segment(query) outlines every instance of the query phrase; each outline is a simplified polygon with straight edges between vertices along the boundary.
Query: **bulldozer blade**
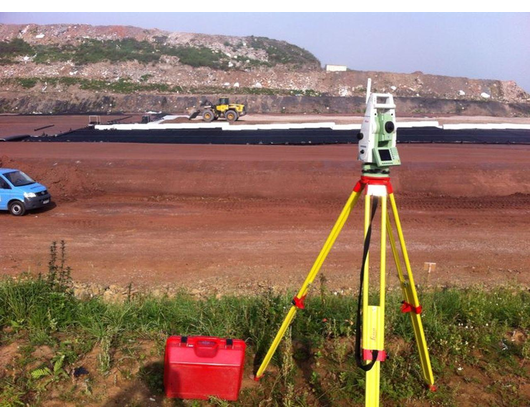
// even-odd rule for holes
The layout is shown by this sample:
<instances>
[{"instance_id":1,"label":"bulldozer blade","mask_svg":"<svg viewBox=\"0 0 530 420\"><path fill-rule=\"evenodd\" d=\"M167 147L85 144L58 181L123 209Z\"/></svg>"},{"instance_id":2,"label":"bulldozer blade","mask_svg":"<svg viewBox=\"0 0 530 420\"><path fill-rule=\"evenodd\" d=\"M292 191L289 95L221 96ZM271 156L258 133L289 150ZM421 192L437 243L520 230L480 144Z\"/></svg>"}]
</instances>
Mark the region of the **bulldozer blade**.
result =
<instances>
[{"instance_id":1,"label":"bulldozer blade","mask_svg":"<svg viewBox=\"0 0 530 420\"><path fill-rule=\"evenodd\" d=\"M200 111L194 111L194 112L190 114L188 118L190 119L188 120L191 120L197 117L200 113Z\"/></svg>"}]
</instances>

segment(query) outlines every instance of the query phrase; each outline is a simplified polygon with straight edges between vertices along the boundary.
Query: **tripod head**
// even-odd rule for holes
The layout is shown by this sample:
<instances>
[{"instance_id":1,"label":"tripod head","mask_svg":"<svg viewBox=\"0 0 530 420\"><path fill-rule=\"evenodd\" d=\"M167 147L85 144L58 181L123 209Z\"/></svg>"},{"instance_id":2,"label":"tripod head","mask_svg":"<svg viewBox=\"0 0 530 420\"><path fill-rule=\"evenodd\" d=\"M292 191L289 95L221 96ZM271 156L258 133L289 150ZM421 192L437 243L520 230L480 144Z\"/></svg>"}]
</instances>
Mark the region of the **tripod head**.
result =
<instances>
[{"instance_id":1,"label":"tripod head","mask_svg":"<svg viewBox=\"0 0 530 420\"><path fill-rule=\"evenodd\" d=\"M361 126L361 130L357 135L359 142L359 147L358 160L363 161L363 174L371 176L388 176L390 166L398 166L401 164L398 152L396 146L396 135L395 106L392 94L381 94L368 92L366 112Z\"/></svg>"}]
</instances>

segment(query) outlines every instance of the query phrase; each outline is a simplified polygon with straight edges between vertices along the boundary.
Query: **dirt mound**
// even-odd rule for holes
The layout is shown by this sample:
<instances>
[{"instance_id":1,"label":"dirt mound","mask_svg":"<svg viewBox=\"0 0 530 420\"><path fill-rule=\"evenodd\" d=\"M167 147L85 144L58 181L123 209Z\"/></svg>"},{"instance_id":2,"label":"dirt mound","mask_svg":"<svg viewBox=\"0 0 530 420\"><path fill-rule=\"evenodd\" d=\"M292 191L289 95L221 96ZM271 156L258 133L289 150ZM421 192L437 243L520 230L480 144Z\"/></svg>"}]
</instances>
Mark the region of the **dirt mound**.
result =
<instances>
[{"instance_id":1,"label":"dirt mound","mask_svg":"<svg viewBox=\"0 0 530 420\"><path fill-rule=\"evenodd\" d=\"M396 98L401 113L412 115L441 114L461 115L528 116L530 96L516 82L425 74L421 72L401 73L350 70L344 71L326 71L310 52L286 42L260 37L243 37L181 33L121 26L49 25L0 25L0 39L6 45L0 53L3 73L0 102L0 112L31 114L141 112L152 110L169 113L186 112L186 108L197 105L200 96L207 95L213 102L221 94L241 103L246 103L250 114L277 113L299 113L322 114L351 113L362 115L364 111L367 79L372 79L372 91L381 93L389 92Z\"/></svg>"},{"instance_id":2,"label":"dirt mound","mask_svg":"<svg viewBox=\"0 0 530 420\"><path fill-rule=\"evenodd\" d=\"M101 191L101 190L88 172L82 170L77 163L63 163L57 162L50 164L41 162L37 163L31 163L15 160L6 155L0 156L0 167L18 169L26 173L36 181L46 186L55 201L66 202L76 201L81 196L85 197L93 195Z\"/></svg>"}]
</instances>

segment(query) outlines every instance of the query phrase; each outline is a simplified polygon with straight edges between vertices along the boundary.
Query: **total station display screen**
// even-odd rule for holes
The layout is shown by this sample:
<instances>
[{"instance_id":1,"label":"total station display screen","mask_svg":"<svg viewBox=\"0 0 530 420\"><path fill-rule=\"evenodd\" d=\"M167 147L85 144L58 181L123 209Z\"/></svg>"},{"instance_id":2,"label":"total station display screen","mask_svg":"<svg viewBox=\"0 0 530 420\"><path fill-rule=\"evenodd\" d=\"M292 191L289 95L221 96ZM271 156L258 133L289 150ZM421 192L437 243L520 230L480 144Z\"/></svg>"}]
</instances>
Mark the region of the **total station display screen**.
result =
<instances>
[{"instance_id":1,"label":"total station display screen","mask_svg":"<svg viewBox=\"0 0 530 420\"><path fill-rule=\"evenodd\" d=\"M385 161L392 161L392 157L389 149L380 149L379 151L379 155L382 162Z\"/></svg>"}]
</instances>

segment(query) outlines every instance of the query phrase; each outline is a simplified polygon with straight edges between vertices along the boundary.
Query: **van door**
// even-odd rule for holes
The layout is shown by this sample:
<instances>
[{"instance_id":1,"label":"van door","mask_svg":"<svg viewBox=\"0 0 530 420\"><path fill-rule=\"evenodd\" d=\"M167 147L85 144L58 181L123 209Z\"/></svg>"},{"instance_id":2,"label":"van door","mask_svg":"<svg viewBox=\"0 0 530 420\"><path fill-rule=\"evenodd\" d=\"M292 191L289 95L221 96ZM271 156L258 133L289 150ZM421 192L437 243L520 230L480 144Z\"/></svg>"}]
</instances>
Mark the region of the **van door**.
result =
<instances>
[{"instance_id":1,"label":"van door","mask_svg":"<svg viewBox=\"0 0 530 420\"><path fill-rule=\"evenodd\" d=\"M3 177L4 176L0 175L0 209L3 210L7 210L8 208L8 203L11 198L12 198L13 194L12 189L11 187Z\"/></svg>"}]
</instances>

